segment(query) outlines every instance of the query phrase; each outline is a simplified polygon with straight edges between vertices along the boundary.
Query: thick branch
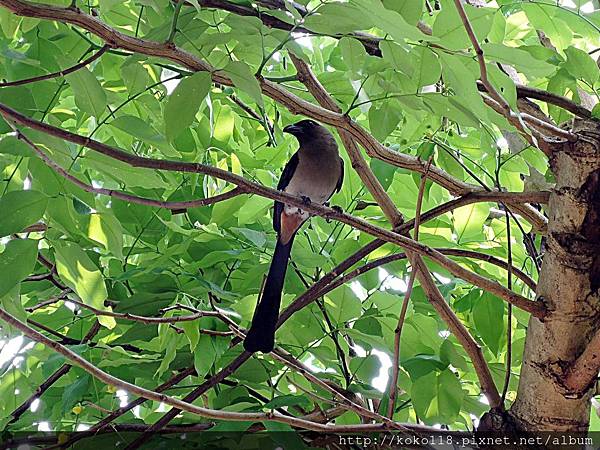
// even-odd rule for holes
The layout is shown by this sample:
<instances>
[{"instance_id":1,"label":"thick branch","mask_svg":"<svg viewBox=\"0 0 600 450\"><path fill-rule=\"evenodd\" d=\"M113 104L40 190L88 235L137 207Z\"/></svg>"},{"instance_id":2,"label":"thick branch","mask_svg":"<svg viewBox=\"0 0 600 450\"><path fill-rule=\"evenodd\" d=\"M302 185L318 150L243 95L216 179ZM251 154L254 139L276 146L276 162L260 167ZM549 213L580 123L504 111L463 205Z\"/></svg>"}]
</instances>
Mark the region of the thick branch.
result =
<instances>
[{"instance_id":1,"label":"thick branch","mask_svg":"<svg viewBox=\"0 0 600 450\"><path fill-rule=\"evenodd\" d=\"M586 392L591 385L597 382L598 375L600 372L600 331L597 331L583 352L566 370L560 384L566 388L569 392L578 394Z\"/></svg>"},{"instance_id":2,"label":"thick branch","mask_svg":"<svg viewBox=\"0 0 600 450\"><path fill-rule=\"evenodd\" d=\"M424 274L430 275L421 257L416 257L411 262L423 289L429 301L447 325L449 330L457 339L470 357L480 382L482 391L487 398L492 408L502 407L502 403L500 395L495 385L482 351L480 347L463 324L457 317L444 298L435 284L431 276L424 276Z\"/></svg>"}]
</instances>

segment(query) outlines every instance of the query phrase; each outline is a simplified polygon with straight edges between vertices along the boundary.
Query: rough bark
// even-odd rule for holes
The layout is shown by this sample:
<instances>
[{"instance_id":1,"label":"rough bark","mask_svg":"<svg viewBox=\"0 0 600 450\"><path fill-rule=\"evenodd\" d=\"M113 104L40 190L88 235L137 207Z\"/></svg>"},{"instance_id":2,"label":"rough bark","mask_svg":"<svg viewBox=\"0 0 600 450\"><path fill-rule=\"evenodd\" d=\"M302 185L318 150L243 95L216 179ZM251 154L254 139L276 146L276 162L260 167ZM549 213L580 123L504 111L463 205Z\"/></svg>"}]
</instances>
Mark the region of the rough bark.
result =
<instances>
[{"instance_id":1,"label":"rough bark","mask_svg":"<svg viewBox=\"0 0 600 450\"><path fill-rule=\"evenodd\" d=\"M530 318L517 398L510 412L510 420L520 431L534 431L586 432L589 424L590 400L596 388L592 382L582 392L570 393L561 387L561 378L568 367L584 350L600 326L600 298L598 290L600 286L600 123L592 121L577 121L573 130L579 137L578 142L554 145L550 164L556 179L556 186L550 197L547 245L536 295L549 307L550 314L541 321L534 317Z\"/></svg>"}]
</instances>

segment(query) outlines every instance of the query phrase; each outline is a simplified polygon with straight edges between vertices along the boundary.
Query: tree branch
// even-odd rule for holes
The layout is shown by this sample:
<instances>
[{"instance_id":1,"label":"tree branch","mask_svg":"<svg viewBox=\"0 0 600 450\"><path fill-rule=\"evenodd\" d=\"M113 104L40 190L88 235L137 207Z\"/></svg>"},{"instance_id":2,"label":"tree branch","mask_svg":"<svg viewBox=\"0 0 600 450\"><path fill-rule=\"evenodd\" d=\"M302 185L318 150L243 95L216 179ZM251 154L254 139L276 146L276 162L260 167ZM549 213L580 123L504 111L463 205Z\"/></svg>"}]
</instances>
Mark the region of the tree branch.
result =
<instances>
[{"instance_id":1,"label":"tree branch","mask_svg":"<svg viewBox=\"0 0 600 450\"><path fill-rule=\"evenodd\" d=\"M392 363L392 375L390 378L389 402L387 412L387 417L392 419L395 411L395 403L397 397L398 379L400 367L400 347L402 331L416 275L416 271L413 266L409 279L399 315L397 324L394 335L394 343ZM415 241L418 241L419 228L420 224L420 217L424 192L427 178L427 171L421 178L418 192L414 223L414 232L413 234ZM431 156L427 164L431 164Z\"/></svg>"},{"instance_id":2,"label":"tree branch","mask_svg":"<svg viewBox=\"0 0 600 450\"><path fill-rule=\"evenodd\" d=\"M5 87L17 86L36 82L56 78L65 76L78 70L90 64L101 57L111 47L107 44L105 44L93 55L69 68L52 73L21 80L0 82L0 88Z\"/></svg>"},{"instance_id":3,"label":"tree branch","mask_svg":"<svg viewBox=\"0 0 600 450\"><path fill-rule=\"evenodd\" d=\"M458 277L470 282L519 307L539 318L543 317L545 313L543 305L532 301L507 289L498 283L481 276L464 268L433 249L406 237L372 224L360 218L349 215L332 208L313 203L307 204L302 198L252 182L240 176L221 169L203 164L166 160L157 160L133 155L99 142L28 118L0 103L0 114L24 125L81 145L136 167L199 173L203 173L235 184L248 193L252 193L299 207L313 215L318 215L341 222L386 241L399 245L407 250L429 257Z\"/></svg>"},{"instance_id":4,"label":"tree branch","mask_svg":"<svg viewBox=\"0 0 600 450\"><path fill-rule=\"evenodd\" d=\"M520 131L523 136L528 143L537 147L537 144L532 136L528 132L519 113L513 113L509 104L495 88L488 79L486 61L485 63L484 53L475 34L474 30L467 15L461 0L454 0L455 6L458 12L468 36L474 48L479 66L480 70L480 80L492 99L498 103L500 107L499 113L503 116Z\"/></svg>"},{"instance_id":5,"label":"tree branch","mask_svg":"<svg viewBox=\"0 0 600 450\"><path fill-rule=\"evenodd\" d=\"M570 112L576 116L586 119L590 119L592 117L591 112L586 108L565 97L540 89L533 87L526 86L521 84L515 83L518 98L527 98L539 100L552 105L558 106ZM480 91L486 91L485 87L481 81L477 81L477 86Z\"/></svg>"},{"instance_id":6,"label":"tree branch","mask_svg":"<svg viewBox=\"0 0 600 450\"><path fill-rule=\"evenodd\" d=\"M591 385L597 382L598 375L600 371L600 331L597 331L592 338L580 356L569 365L560 378L560 385L565 388L571 393L576 394L585 393Z\"/></svg>"},{"instance_id":7,"label":"tree branch","mask_svg":"<svg viewBox=\"0 0 600 450\"><path fill-rule=\"evenodd\" d=\"M502 404L500 395L495 385L482 351L480 347L466 328L452 310L435 284L431 276L423 276L423 274L429 274L428 270L421 258L417 257L411 262L423 289L429 301L437 312L447 325L449 330L461 344L470 358L481 386L482 391L487 398L492 408L501 408Z\"/></svg>"},{"instance_id":8,"label":"tree branch","mask_svg":"<svg viewBox=\"0 0 600 450\"><path fill-rule=\"evenodd\" d=\"M379 239L375 239L344 260L297 298L281 313L277 325L277 329L296 312L308 305L316 299L338 286L351 279L353 272L357 276L375 267L376 261L370 263L345 276L333 283L336 278L369 254L384 245L386 241ZM187 395L184 400L191 402L233 373L252 355L245 351L227 366L202 385ZM506 263L490 255L483 255L470 251L455 249L439 249L457 256L479 257L488 262L501 266ZM180 410L173 410L166 413L160 421L154 424L149 430L159 430L177 416ZM423 219L429 220L452 209L442 205L422 215ZM409 221L394 229L399 233L407 233L413 226L413 222ZM405 256L403 253L386 257L395 260ZM238 338L233 340L232 345L238 344L242 340ZM525 278L526 275L514 268L514 272L518 277L520 272ZM449 204L457 205L457 201L453 201ZM144 401L137 399L138 405ZM476 195L489 194L483 192ZM458 254L455 252L467 252Z\"/></svg>"},{"instance_id":9,"label":"tree branch","mask_svg":"<svg viewBox=\"0 0 600 450\"><path fill-rule=\"evenodd\" d=\"M232 87L232 81L222 72L217 70L208 63L185 51L171 44L152 42L128 36L108 26L98 19L79 10L32 3L20 0L0 0L0 4L18 15L55 20L79 26L101 38L112 47L116 47L150 56L166 58L194 71L205 71L210 72L214 81ZM378 142L363 128L343 114L333 112L304 100L288 91L279 85L259 76L258 81L264 94L288 108L292 113L301 114L330 125L345 129L360 143L371 157L376 157L393 165L424 174L424 162L415 157L391 150ZM455 178L437 167L432 167L430 171L430 179L446 188L455 195L463 195L469 192L480 191L480 187L469 184ZM546 220L539 212L525 205L515 205L515 209L530 220L536 229L541 230L545 229Z\"/></svg>"},{"instance_id":10,"label":"tree branch","mask_svg":"<svg viewBox=\"0 0 600 450\"><path fill-rule=\"evenodd\" d=\"M57 381L63 376L69 372L72 366L69 364L64 364L53 373L40 385L36 389L33 394L11 413L12 418L8 423L14 423L30 408L31 404L45 392ZM100 329L100 325L98 321L94 321L94 323L86 335L81 339L80 344L84 344L91 340L96 335Z\"/></svg>"},{"instance_id":11,"label":"tree branch","mask_svg":"<svg viewBox=\"0 0 600 450\"><path fill-rule=\"evenodd\" d=\"M36 342L41 343L62 355L74 365L78 366L97 379L105 383L122 389L132 394L177 408L203 417L221 420L240 421L273 421L287 424L303 429L324 432L345 432L349 428L344 425L334 425L318 423L294 417L285 416L277 412L259 413L245 413L215 410L198 406L167 395L143 388L113 376L95 366L68 348L46 337L8 313L0 307L0 319L19 330L25 335ZM380 429L390 429L389 424L381 424ZM356 425L350 429L357 429ZM397 429L395 425L393 429Z\"/></svg>"},{"instance_id":12,"label":"tree branch","mask_svg":"<svg viewBox=\"0 0 600 450\"><path fill-rule=\"evenodd\" d=\"M116 190L96 187L83 182L76 177L72 175L49 157L42 150L17 128L13 127L17 135L18 139L23 140L28 146L32 148L35 152L44 162L48 166L63 177L87 192L101 195L105 195L138 204L174 210L206 206L221 202L245 193L243 189L239 187L224 193L211 197L194 200L184 201L166 201L150 199L137 196Z\"/></svg>"}]
</instances>

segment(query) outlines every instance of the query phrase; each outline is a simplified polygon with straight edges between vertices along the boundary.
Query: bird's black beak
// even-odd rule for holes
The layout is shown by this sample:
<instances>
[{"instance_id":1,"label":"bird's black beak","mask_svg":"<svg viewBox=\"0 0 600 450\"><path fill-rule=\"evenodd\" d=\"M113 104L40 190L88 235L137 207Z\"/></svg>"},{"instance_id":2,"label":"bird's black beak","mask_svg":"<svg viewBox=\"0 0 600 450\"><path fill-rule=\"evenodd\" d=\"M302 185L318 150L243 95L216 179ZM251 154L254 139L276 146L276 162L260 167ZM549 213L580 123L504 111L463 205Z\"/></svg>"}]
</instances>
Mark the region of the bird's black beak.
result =
<instances>
[{"instance_id":1,"label":"bird's black beak","mask_svg":"<svg viewBox=\"0 0 600 450\"><path fill-rule=\"evenodd\" d=\"M283 128L283 132L285 132L293 135L297 134L301 132L301 127L300 127L295 124L290 124L292 125L287 125L287 126Z\"/></svg>"}]
</instances>

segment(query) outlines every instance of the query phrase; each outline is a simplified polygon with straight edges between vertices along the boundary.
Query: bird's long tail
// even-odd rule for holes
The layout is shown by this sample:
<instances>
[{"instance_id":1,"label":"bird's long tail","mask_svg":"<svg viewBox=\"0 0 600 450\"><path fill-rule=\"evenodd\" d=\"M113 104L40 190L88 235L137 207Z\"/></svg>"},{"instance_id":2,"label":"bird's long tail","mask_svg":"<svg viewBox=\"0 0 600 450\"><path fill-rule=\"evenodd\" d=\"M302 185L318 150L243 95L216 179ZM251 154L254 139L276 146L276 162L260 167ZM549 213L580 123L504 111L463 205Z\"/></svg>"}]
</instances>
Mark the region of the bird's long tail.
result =
<instances>
[{"instance_id":1,"label":"bird's long tail","mask_svg":"<svg viewBox=\"0 0 600 450\"><path fill-rule=\"evenodd\" d=\"M285 244L281 243L279 238L277 242L261 299L256 307L250 328L247 333L244 343L244 348L250 352L255 352L260 351L264 353L268 353L272 351L274 347L274 339L276 326L278 318L285 275L293 241L293 237Z\"/></svg>"}]
</instances>

